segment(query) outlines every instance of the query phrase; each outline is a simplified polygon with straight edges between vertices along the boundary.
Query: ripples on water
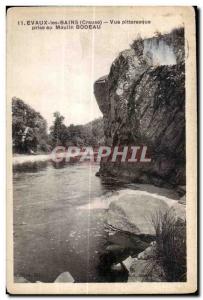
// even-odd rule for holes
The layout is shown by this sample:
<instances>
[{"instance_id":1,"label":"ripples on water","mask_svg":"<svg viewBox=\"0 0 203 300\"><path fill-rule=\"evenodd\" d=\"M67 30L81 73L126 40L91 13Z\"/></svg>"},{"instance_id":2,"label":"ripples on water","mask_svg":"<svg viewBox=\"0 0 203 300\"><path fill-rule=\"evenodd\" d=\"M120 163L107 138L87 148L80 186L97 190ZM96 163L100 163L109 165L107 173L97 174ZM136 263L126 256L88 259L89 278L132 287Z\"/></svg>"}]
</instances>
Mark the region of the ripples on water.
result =
<instances>
[{"instance_id":1,"label":"ripples on water","mask_svg":"<svg viewBox=\"0 0 203 300\"><path fill-rule=\"evenodd\" d=\"M15 275L22 276L31 281L53 282L60 273L69 271L74 278L76 282L91 282L114 281L115 278L109 275L102 275L99 271L100 257L103 252L108 241L108 234L105 228L105 210L107 207L105 200L102 196L119 188L118 186L102 183L101 179L95 176L100 166L86 163L82 164L71 164L60 166L54 166L47 162L40 163L36 162L33 164L30 163L15 167L13 175L14 199L14 247L15 265L14 267ZM115 279L122 281L127 279L119 278Z\"/></svg>"}]
</instances>

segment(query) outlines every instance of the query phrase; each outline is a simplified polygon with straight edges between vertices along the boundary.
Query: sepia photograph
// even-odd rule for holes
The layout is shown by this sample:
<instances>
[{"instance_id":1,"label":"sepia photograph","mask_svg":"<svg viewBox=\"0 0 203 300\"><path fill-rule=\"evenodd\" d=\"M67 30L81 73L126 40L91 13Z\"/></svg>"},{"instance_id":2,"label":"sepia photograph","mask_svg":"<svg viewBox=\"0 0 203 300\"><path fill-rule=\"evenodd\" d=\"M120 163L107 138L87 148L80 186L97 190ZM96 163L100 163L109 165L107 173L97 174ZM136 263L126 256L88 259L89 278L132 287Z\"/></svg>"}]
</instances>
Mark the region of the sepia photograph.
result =
<instances>
[{"instance_id":1,"label":"sepia photograph","mask_svg":"<svg viewBox=\"0 0 203 300\"><path fill-rule=\"evenodd\" d=\"M7 236L7 289L9 294L121 294L186 294L195 293L197 289L197 181L196 60L196 25L195 8L187 6L144 7L134 6L117 6L101 7L85 6L19 7L7 7L7 51Z\"/></svg>"}]
</instances>

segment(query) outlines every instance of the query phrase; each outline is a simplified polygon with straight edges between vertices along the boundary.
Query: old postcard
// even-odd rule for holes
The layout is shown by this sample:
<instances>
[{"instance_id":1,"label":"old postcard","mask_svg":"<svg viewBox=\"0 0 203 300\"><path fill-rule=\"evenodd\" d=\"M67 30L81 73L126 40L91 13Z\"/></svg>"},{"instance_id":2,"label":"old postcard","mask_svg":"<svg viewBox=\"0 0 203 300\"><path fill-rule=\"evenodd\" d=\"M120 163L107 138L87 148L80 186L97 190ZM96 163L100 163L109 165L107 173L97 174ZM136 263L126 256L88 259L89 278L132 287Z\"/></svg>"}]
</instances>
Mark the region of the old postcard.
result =
<instances>
[{"instance_id":1,"label":"old postcard","mask_svg":"<svg viewBox=\"0 0 203 300\"><path fill-rule=\"evenodd\" d=\"M188 294L197 292L197 135L196 54L195 9L191 7L70 7L12 7L7 9L7 291L11 294L124 294Z\"/></svg>"}]
</instances>

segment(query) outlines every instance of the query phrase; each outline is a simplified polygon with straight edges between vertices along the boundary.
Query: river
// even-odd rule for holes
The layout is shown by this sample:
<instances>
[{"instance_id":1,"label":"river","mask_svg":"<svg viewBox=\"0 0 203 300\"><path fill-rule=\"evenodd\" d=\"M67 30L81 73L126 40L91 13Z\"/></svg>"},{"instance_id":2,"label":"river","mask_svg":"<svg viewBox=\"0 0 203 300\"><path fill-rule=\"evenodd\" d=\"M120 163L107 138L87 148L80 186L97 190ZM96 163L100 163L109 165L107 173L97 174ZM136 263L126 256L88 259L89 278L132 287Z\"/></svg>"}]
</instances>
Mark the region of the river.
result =
<instances>
[{"instance_id":1,"label":"river","mask_svg":"<svg viewBox=\"0 0 203 300\"><path fill-rule=\"evenodd\" d=\"M94 174L99 170L99 166L86 163L82 164L68 164L59 169L47 162L28 165L28 168L22 168L18 167L13 174L14 214L14 271L16 276L22 276L32 282L40 281L45 282L53 282L59 274L66 271L70 272L76 282L92 282L115 281L115 278L107 278L99 273L100 256L108 242L108 234L105 228L105 213L106 205L105 200L102 196L112 192L119 187L102 183L101 179Z\"/></svg>"},{"instance_id":2,"label":"river","mask_svg":"<svg viewBox=\"0 0 203 300\"><path fill-rule=\"evenodd\" d=\"M124 269L123 272L112 270L112 263L120 262L131 254L137 251L136 247L137 239L134 235L124 232L117 231L112 235L106 225L106 220L109 203L113 200L117 200L119 194L134 194L135 198L139 190L146 191L149 195L154 194L158 197L164 196L174 199L178 199L177 193L173 191L148 185L130 184L112 181L105 182L99 177L95 176L99 169L99 165L87 163L78 163L62 165L53 165L48 159L28 161L29 157L22 163L14 164L13 180L14 236L14 276L21 276L30 281L53 282L62 272L69 272L76 282L104 282L127 281L128 275ZM117 244L124 252L110 253L106 250Z\"/></svg>"}]
</instances>

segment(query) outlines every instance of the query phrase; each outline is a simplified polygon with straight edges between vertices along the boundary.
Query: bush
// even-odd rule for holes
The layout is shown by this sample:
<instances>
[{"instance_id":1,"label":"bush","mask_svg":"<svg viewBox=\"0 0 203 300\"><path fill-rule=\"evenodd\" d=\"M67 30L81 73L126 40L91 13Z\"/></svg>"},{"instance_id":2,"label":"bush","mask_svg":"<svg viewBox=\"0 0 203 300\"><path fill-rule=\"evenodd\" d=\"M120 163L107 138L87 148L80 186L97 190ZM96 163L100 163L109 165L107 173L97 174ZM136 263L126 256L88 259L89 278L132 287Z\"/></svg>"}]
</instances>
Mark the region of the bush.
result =
<instances>
[{"instance_id":1,"label":"bush","mask_svg":"<svg viewBox=\"0 0 203 300\"><path fill-rule=\"evenodd\" d=\"M133 50L134 49L135 52L137 56L141 56L143 55L144 47L144 42L142 38L140 37L142 36L138 36L133 42L130 46Z\"/></svg>"},{"instance_id":2,"label":"bush","mask_svg":"<svg viewBox=\"0 0 203 300\"><path fill-rule=\"evenodd\" d=\"M185 282L187 277L186 250L186 222L175 218L170 211L169 211L164 214L158 213L152 217L152 222L156 232L156 248L155 255L149 263L147 270L147 274L149 277L153 273L153 269L155 265L161 266L165 276L165 280L168 282Z\"/></svg>"}]
</instances>

